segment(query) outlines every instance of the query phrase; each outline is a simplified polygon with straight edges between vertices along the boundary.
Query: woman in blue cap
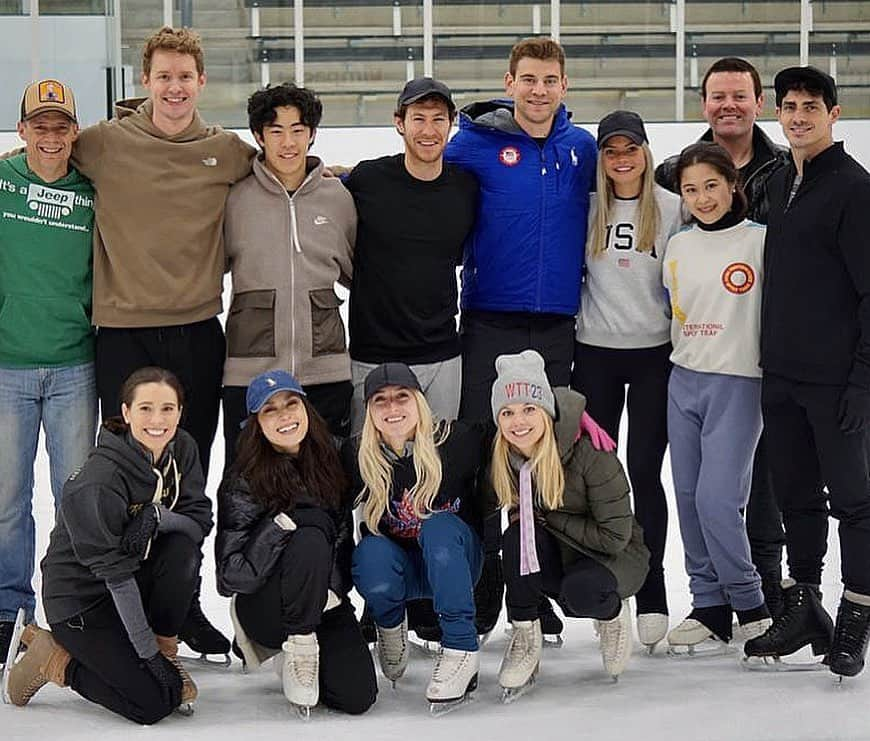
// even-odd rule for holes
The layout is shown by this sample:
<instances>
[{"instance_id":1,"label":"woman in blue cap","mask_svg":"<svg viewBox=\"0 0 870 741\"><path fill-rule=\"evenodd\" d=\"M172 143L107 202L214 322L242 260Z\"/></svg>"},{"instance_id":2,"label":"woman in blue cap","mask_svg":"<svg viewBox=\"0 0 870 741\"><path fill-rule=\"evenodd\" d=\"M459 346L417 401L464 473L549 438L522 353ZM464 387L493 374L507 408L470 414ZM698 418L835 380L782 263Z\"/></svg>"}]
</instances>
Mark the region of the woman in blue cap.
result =
<instances>
[{"instance_id":1,"label":"woman in blue cap","mask_svg":"<svg viewBox=\"0 0 870 741\"><path fill-rule=\"evenodd\" d=\"M280 653L283 693L305 718L320 700L328 707L353 714L365 712L374 702L377 690L373 664L347 595L351 587L352 520L347 484L334 440L326 423L309 402L300 382L286 371L275 370L255 376L246 392L247 421L239 438L238 455L220 487L216 558L218 591L232 597L231 614L235 630L235 649L249 669L257 666L267 658Z\"/></svg>"}]
</instances>

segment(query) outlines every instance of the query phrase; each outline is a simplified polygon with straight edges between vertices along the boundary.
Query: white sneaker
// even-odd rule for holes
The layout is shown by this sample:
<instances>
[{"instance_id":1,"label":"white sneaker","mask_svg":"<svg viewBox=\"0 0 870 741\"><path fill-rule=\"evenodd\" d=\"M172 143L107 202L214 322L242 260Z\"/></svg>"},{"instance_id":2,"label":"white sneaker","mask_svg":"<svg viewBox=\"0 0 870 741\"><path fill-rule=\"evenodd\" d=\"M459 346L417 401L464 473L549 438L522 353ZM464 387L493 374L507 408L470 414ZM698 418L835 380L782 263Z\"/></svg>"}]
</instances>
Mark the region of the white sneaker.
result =
<instances>
[{"instance_id":1,"label":"white sneaker","mask_svg":"<svg viewBox=\"0 0 870 741\"><path fill-rule=\"evenodd\" d=\"M453 649L443 647L438 651L429 684L426 691L426 697L429 702L447 702L463 698L466 694L476 689L479 669L479 652Z\"/></svg>"},{"instance_id":2,"label":"white sneaker","mask_svg":"<svg viewBox=\"0 0 870 741\"><path fill-rule=\"evenodd\" d=\"M623 672L630 658L632 649L632 635L630 610L628 600L623 600L619 614L613 620L599 620L600 642L600 648L604 667L607 673L615 679Z\"/></svg>"},{"instance_id":3,"label":"white sneaker","mask_svg":"<svg viewBox=\"0 0 870 741\"><path fill-rule=\"evenodd\" d=\"M517 689L526 685L533 679L539 668L542 646L542 632L539 618L532 621L512 621L513 630L499 670L498 680L501 687L505 689Z\"/></svg>"},{"instance_id":4,"label":"white sneaker","mask_svg":"<svg viewBox=\"0 0 870 741\"><path fill-rule=\"evenodd\" d=\"M650 654L654 651L656 645L666 638L669 625L669 620L668 615L661 613L639 613L636 619L637 631L639 642L645 646Z\"/></svg>"},{"instance_id":5,"label":"white sneaker","mask_svg":"<svg viewBox=\"0 0 870 741\"><path fill-rule=\"evenodd\" d=\"M318 704L319 696L319 647L316 634L309 633L301 635L289 635L282 646L283 652L282 685L285 696L290 703L301 708L311 708Z\"/></svg>"},{"instance_id":6,"label":"white sneaker","mask_svg":"<svg viewBox=\"0 0 870 741\"><path fill-rule=\"evenodd\" d=\"M378 657L382 672L387 679L394 683L403 675L407 667L409 655L407 617L406 615L400 624L392 628L385 628L376 624Z\"/></svg>"}]
</instances>

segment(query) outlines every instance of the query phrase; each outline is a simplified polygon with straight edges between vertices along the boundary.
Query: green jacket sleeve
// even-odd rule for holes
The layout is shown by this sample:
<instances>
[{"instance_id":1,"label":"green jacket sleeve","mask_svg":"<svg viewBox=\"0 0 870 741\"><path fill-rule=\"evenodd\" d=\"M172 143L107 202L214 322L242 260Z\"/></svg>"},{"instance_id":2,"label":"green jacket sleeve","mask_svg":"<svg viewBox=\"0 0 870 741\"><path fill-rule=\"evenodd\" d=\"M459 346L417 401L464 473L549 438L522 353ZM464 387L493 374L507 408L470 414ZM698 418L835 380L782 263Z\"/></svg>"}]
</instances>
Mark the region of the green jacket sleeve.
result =
<instances>
[{"instance_id":1,"label":"green jacket sleeve","mask_svg":"<svg viewBox=\"0 0 870 741\"><path fill-rule=\"evenodd\" d=\"M583 490L584 482L588 508L585 514L562 510L551 511L546 514L547 525L575 543L582 550L591 550L606 554L615 554L624 550L631 539L633 520L629 494L630 488L621 465L615 454L594 450L587 441L574 454L580 456L580 460L566 470L566 475L581 475L584 481L574 489Z\"/></svg>"}]
</instances>

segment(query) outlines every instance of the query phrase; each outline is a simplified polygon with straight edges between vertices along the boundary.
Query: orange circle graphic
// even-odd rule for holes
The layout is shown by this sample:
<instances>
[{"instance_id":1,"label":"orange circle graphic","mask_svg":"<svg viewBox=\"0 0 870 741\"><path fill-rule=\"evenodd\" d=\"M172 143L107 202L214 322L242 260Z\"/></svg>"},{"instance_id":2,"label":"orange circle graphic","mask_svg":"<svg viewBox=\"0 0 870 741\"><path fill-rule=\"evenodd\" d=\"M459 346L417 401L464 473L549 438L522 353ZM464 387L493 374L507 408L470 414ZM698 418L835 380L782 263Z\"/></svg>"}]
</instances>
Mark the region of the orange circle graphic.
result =
<instances>
[{"instance_id":1,"label":"orange circle graphic","mask_svg":"<svg viewBox=\"0 0 870 741\"><path fill-rule=\"evenodd\" d=\"M742 262L729 264L722 273L722 282L724 286L729 292L740 295L750 291L756 280L754 269L749 265Z\"/></svg>"}]
</instances>

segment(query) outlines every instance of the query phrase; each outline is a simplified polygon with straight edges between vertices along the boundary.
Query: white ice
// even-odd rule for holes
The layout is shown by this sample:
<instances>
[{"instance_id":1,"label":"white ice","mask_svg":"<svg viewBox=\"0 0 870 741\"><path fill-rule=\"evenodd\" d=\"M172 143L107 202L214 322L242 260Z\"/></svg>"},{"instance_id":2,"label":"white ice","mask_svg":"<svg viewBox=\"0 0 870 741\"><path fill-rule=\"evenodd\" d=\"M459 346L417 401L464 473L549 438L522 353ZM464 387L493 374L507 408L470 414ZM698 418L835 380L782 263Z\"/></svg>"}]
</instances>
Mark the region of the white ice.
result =
<instances>
[{"instance_id":1,"label":"white ice","mask_svg":"<svg viewBox=\"0 0 870 741\"><path fill-rule=\"evenodd\" d=\"M228 670L187 664L200 689L194 717L174 715L146 730L86 701L68 689L45 686L25 709L0 705L0 740L48 741L78 739L109 741L144 734L149 738L211 741L288 738L302 740L445 741L518 741L530 738L663 741L768 740L809 741L870 739L870 673L836 686L829 672L770 674L742 670L737 656L702 659L675 659L665 656L662 647L650 658L637 646L626 671L615 684L605 675L590 620L567 619L562 649L545 649L537 685L514 705L500 705L496 675L506 640L502 622L482 650L480 685L472 702L439 719L430 717L424 695L432 660L417 653L395 692L381 677L378 701L364 717L349 717L317 709L308 723L301 722L289 708L271 666L255 674L243 675L238 660ZM666 565L672 626L689 612L689 600L672 490L668 485L671 518ZM228 602L215 593L212 539L208 539L204 567L203 608L219 628L230 634ZM53 518L46 459L40 450L36 475L36 514L40 555L44 551ZM823 587L825 606L834 614L841 590L836 529L833 525ZM216 490L222 460L221 439L214 447L209 492ZM667 463L662 480L671 481Z\"/></svg>"}]
</instances>

